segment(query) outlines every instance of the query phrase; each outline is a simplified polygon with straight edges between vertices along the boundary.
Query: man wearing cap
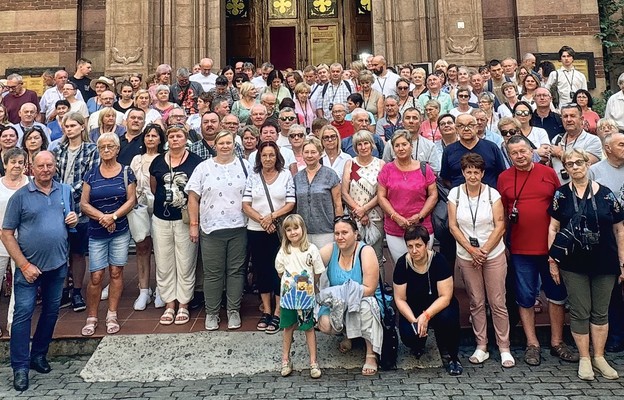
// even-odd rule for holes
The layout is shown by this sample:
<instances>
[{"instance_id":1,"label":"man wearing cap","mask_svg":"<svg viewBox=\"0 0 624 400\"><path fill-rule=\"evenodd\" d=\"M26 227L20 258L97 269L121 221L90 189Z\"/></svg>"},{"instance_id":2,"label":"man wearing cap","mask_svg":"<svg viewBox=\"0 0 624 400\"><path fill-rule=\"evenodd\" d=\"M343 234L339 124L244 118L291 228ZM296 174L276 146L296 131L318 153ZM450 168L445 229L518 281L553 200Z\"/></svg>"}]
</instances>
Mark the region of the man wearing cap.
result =
<instances>
[{"instance_id":1,"label":"man wearing cap","mask_svg":"<svg viewBox=\"0 0 624 400\"><path fill-rule=\"evenodd\" d=\"M217 76L216 74L212 73L212 70L214 62L211 58L204 58L199 61L200 68L200 72L192 75L189 79L191 82L195 82L200 84L205 92L209 92L213 88L215 87L215 83Z\"/></svg>"},{"instance_id":2,"label":"man wearing cap","mask_svg":"<svg viewBox=\"0 0 624 400\"><path fill-rule=\"evenodd\" d=\"M37 95L34 91L26 89L23 84L23 78L18 74L10 74L7 78L7 82L6 86L9 92L2 100L2 104L7 108L8 120L12 123L17 123L20 121L19 116L19 110L22 105L26 103L33 103L38 105L38 99Z\"/></svg>"},{"instance_id":3,"label":"man wearing cap","mask_svg":"<svg viewBox=\"0 0 624 400\"><path fill-rule=\"evenodd\" d=\"M196 82L192 82L189 80L190 74L187 68L181 67L176 72L176 78L177 82L171 86L169 96L169 101L178 105L185 111L186 115L194 114L198 112L197 99L200 94L204 92L200 83Z\"/></svg>"},{"instance_id":4,"label":"man wearing cap","mask_svg":"<svg viewBox=\"0 0 624 400\"><path fill-rule=\"evenodd\" d=\"M44 123L53 119L56 117L55 112L55 105L58 100L64 99L62 92L63 86L68 80L68 73L64 70L57 70L54 75L55 86L50 88L45 91L39 102L39 111L40 109L39 121ZM76 98L84 101L82 94L78 91Z\"/></svg>"}]
</instances>

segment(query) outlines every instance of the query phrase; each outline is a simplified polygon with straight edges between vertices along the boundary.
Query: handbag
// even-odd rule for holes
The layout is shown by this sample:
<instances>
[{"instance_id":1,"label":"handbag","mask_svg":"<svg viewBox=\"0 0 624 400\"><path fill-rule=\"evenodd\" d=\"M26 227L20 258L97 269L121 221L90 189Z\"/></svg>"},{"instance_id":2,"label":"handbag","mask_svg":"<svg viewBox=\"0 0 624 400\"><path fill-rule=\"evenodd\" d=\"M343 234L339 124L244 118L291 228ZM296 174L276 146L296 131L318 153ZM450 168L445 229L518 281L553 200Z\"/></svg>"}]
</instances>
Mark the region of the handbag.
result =
<instances>
[{"instance_id":1,"label":"handbag","mask_svg":"<svg viewBox=\"0 0 624 400\"><path fill-rule=\"evenodd\" d=\"M130 232L133 240L136 243L142 242L146 237L150 235L151 221L147 206L136 202L134 208L126 216L128 223ZM127 194L128 184L128 171L127 173L128 166L124 166L124 183Z\"/></svg>"},{"instance_id":2,"label":"handbag","mask_svg":"<svg viewBox=\"0 0 624 400\"><path fill-rule=\"evenodd\" d=\"M581 238L583 234L582 221L584 217L582 214L587 198L591 189L592 181L590 180L581 201L580 206L577 201L575 193L572 194L575 211L575 214L571 217L566 226L557 233L549 249L548 255L560 266L566 266L572 260L575 249L582 248L583 244ZM593 208L595 213L596 207L595 196L592 195L591 199ZM596 222L598 218L596 214Z\"/></svg>"},{"instance_id":3,"label":"handbag","mask_svg":"<svg viewBox=\"0 0 624 400\"><path fill-rule=\"evenodd\" d=\"M383 282L380 274L379 279L379 283L381 294L383 308L383 312L381 314L381 318L383 333L383 341L378 365L381 370L393 370L397 369L398 348L398 336L396 328L396 314L394 309L389 305L387 300Z\"/></svg>"},{"instance_id":4,"label":"handbag","mask_svg":"<svg viewBox=\"0 0 624 400\"><path fill-rule=\"evenodd\" d=\"M265 180L261 171L259 174L264 188L265 194L267 198L271 213L275 212L271 197ZM276 232L281 243L282 240L282 231L281 231L284 218L283 216L281 217L274 218L273 223L276 229Z\"/></svg>"}]
</instances>

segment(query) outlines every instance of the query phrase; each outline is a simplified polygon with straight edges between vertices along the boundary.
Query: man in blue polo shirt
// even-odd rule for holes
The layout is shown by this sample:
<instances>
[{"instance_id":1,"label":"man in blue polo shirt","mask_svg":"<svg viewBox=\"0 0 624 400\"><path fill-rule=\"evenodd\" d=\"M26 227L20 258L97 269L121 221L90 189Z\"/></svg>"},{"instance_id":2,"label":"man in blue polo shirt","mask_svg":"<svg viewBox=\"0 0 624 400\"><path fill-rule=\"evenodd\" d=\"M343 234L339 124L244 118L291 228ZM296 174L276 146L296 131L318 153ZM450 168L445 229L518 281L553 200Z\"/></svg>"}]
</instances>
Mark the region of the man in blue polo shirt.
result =
<instances>
[{"instance_id":1,"label":"man in blue polo shirt","mask_svg":"<svg viewBox=\"0 0 624 400\"><path fill-rule=\"evenodd\" d=\"M495 189L498 176L505 168L504 159L500 149L491 141L480 139L477 134L477 122L474 116L468 114L464 114L457 117L455 124L459 138L459 141L452 143L445 148L442 157L442 161L440 175L444 181L446 186L450 188L457 186L465 182L460 163L460 161L463 155L470 152L479 154L485 160L485 174L482 181Z\"/></svg>"},{"instance_id":2,"label":"man in blue polo shirt","mask_svg":"<svg viewBox=\"0 0 624 400\"><path fill-rule=\"evenodd\" d=\"M56 163L53 153L43 150L34 157L33 170L34 179L15 193L9 200L2 227L1 240L16 265L14 280L15 312L11 331L10 348L11 365L14 373L14 388L19 391L28 390L28 375L30 367L41 373L48 373L51 369L46 359L47 353L59 312L63 283L67 274L68 246L68 238L67 227L74 228L79 220L76 213L72 211L74 206L69 186L53 181ZM37 291L41 287L42 303L41 314L33 337L32 348L29 349L31 322L36 303ZM18 238L14 237L17 230Z\"/></svg>"}]
</instances>

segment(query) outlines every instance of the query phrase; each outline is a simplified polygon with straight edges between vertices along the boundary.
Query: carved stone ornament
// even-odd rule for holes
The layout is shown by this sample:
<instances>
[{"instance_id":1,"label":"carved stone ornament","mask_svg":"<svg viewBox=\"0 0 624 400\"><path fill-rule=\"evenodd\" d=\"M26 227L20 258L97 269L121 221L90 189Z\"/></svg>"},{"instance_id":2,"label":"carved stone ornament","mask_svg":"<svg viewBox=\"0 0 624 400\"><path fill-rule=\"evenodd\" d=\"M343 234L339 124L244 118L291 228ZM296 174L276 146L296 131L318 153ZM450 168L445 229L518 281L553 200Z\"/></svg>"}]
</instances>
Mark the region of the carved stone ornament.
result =
<instances>
[{"instance_id":1,"label":"carved stone ornament","mask_svg":"<svg viewBox=\"0 0 624 400\"><path fill-rule=\"evenodd\" d=\"M114 62L125 65L136 63L141 59L143 51L143 47L137 47L133 55L121 56L118 48L112 46L111 51L111 55Z\"/></svg>"},{"instance_id":2,"label":"carved stone ornament","mask_svg":"<svg viewBox=\"0 0 624 400\"><path fill-rule=\"evenodd\" d=\"M474 52L477 48L479 41L479 37L473 36L466 45L456 44L454 39L451 37L447 37L446 41L447 43L447 47L450 52L459 54L463 55Z\"/></svg>"}]
</instances>

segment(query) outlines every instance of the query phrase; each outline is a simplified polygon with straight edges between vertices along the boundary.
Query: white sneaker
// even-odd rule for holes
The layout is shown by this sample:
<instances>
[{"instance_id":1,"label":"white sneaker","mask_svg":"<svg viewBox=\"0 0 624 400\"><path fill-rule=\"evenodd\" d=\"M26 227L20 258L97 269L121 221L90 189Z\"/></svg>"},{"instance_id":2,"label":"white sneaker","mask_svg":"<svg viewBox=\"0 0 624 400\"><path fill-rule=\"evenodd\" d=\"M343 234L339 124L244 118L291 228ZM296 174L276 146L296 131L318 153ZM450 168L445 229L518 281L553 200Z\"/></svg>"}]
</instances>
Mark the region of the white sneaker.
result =
<instances>
[{"instance_id":1,"label":"white sneaker","mask_svg":"<svg viewBox=\"0 0 624 400\"><path fill-rule=\"evenodd\" d=\"M220 320L218 316L219 315L207 315L205 321L205 329L209 331L219 330L219 324Z\"/></svg>"},{"instance_id":2,"label":"white sneaker","mask_svg":"<svg viewBox=\"0 0 624 400\"><path fill-rule=\"evenodd\" d=\"M241 327L241 320L239 312L236 310L230 310L227 312L228 320L228 329L237 329Z\"/></svg>"},{"instance_id":3,"label":"white sneaker","mask_svg":"<svg viewBox=\"0 0 624 400\"><path fill-rule=\"evenodd\" d=\"M107 300L109 296L109 285L108 285L102 290L101 295L101 300Z\"/></svg>"},{"instance_id":4,"label":"white sneaker","mask_svg":"<svg viewBox=\"0 0 624 400\"><path fill-rule=\"evenodd\" d=\"M141 311L145 310L148 304L151 303L151 298L149 295L149 291L146 289L141 289L141 291L137 299L135 300L133 308L137 311Z\"/></svg>"},{"instance_id":5,"label":"white sneaker","mask_svg":"<svg viewBox=\"0 0 624 400\"><path fill-rule=\"evenodd\" d=\"M160 295L159 289L160 288L156 287L154 293L154 305L156 309L165 307L166 304L162 299Z\"/></svg>"}]
</instances>

